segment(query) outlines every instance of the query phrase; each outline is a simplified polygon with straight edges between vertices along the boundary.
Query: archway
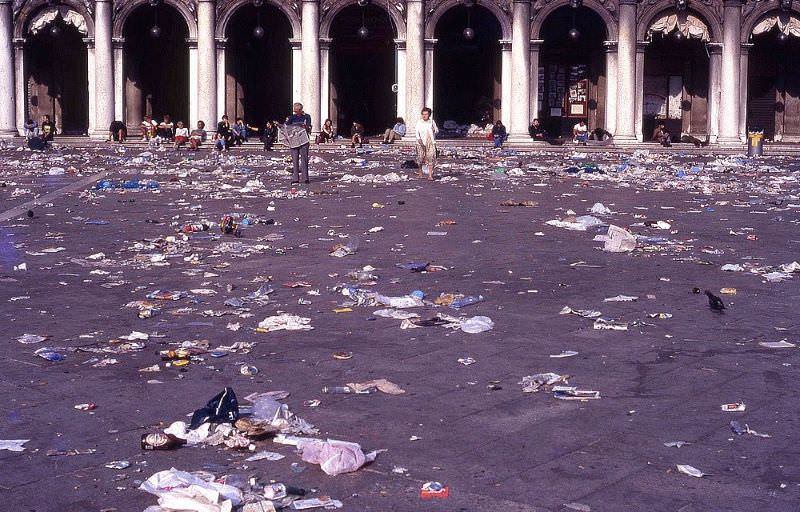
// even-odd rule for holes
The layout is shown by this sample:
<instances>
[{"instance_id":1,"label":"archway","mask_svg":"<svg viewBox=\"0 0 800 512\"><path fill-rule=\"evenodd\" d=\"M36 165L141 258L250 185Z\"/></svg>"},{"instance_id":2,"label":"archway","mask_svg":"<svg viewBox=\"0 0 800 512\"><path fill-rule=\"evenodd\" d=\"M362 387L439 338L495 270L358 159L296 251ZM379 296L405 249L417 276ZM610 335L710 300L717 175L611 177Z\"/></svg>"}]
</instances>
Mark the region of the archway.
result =
<instances>
[{"instance_id":1,"label":"archway","mask_svg":"<svg viewBox=\"0 0 800 512\"><path fill-rule=\"evenodd\" d=\"M282 119L290 110L292 90L292 69L290 39L292 35L291 23L280 9L268 4L256 7L249 3L239 7L228 22L225 33L227 39L225 59L225 111L231 118L242 117L249 123L260 125L268 119Z\"/></svg>"},{"instance_id":2,"label":"archway","mask_svg":"<svg viewBox=\"0 0 800 512\"><path fill-rule=\"evenodd\" d=\"M800 19L794 15L775 12L757 23L752 32L752 47L749 54L748 78L747 129L762 129L766 139L778 141L796 140L800 139Z\"/></svg>"},{"instance_id":3,"label":"archway","mask_svg":"<svg viewBox=\"0 0 800 512\"><path fill-rule=\"evenodd\" d=\"M444 136L464 136L459 129L449 130L444 125L452 120L457 125L477 124L481 126L500 118L501 78L501 49L502 27L493 12L480 5L471 6L459 5L451 8L442 14L435 26L434 68L433 72L435 117ZM464 33L467 28L472 31Z\"/></svg>"},{"instance_id":4,"label":"archway","mask_svg":"<svg viewBox=\"0 0 800 512\"><path fill-rule=\"evenodd\" d=\"M149 115L158 120L168 113L174 121L181 120L189 124L189 50L187 40L189 33L184 17L172 6L159 2L156 6L146 5L138 6L127 18L124 25L125 117L129 129L138 134L138 127L144 115Z\"/></svg>"},{"instance_id":5,"label":"archway","mask_svg":"<svg viewBox=\"0 0 800 512\"><path fill-rule=\"evenodd\" d=\"M677 139L682 133L703 137L709 135L709 76L710 56L705 44L712 39L707 23L696 14L668 12L656 18L648 28L649 43L645 51L643 84L644 92L643 119L643 137L649 141L657 124L663 123L669 132Z\"/></svg>"},{"instance_id":6,"label":"archway","mask_svg":"<svg viewBox=\"0 0 800 512\"><path fill-rule=\"evenodd\" d=\"M377 134L392 124L397 111L397 98L392 86L396 83L396 67L394 45L395 30L387 12L381 8L369 4L363 7L355 5L346 7L336 14L331 24L330 75L330 99L329 112L339 134L348 136L353 122L357 121L364 124L366 134Z\"/></svg>"},{"instance_id":7,"label":"archway","mask_svg":"<svg viewBox=\"0 0 800 512\"><path fill-rule=\"evenodd\" d=\"M541 32L542 43L538 76L540 109L538 116L546 130L552 134L566 135L572 133L572 127L582 119L590 129L605 128L606 70L606 58L603 43L607 38L607 29L604 21L595 11L584 6L576 7L564 6L553 11L543 22Z\"/></svg>"},{"instance_id":8,"label":"archway","mask_svg":"<svg viewBox=\"0 0 800 512\"><path fill-rule=\"evenodd\" d=\"M44 115L50 115L59 133L70 135L85 135L88 131L89 118L88 67L87 50L83 39L87 34L87 28L82 15L66 7L42 9L31 21L27 30L28 35L24 50L24 62L26 93L26 116L37 121Z\"/></svg>"}]
</instances>

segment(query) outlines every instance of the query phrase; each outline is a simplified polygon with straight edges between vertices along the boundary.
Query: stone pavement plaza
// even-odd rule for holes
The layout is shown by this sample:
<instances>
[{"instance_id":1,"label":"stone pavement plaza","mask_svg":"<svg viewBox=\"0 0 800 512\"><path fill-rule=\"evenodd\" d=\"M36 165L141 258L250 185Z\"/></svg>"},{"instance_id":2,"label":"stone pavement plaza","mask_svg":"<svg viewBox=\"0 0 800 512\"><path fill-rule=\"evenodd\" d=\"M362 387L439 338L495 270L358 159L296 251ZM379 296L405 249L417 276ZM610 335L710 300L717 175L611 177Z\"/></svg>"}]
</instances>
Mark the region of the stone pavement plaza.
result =
<instances>
[{"instance_id":1,"label":"stone pavement plaza","mask_svg":"<svg viewBox=\"0 0 800 512\"><path fill-rule=\"evenodd\" d=\"M372 154L314 150L311 187L290 192L284 152L235 151L222 158L210 153L66 148L44 155L6 149L0 152L0 211L0 273L2 440L28 439L23 451L0 451L2 510L43 512L138 511L156 505L156 497L137 489L152 473L173 468L286 482L341 501L345 511L782 511L799 510L797 355L798 243L798 169L792 160L650 154L504 153L443 151L439 179L430 183L399 167L411 149L377 149ZM288 409L320 430L316 437L358 442L365 450L384 449L374 462L350 473L330 477L285 445L258 440L256 449L281 453L283 460L246 462L251 451L203 445L143 452L139 437L183 420L227 385L234 389L242 406L251 392L286 391ZM420 316L491 317L494 329L474 334L438 325L418 327L373 313L384 306L354 305L340 292L342 283L394 297L424 291L426 304L403 310ZM523 393L522 378L546 371L568 376L570 386L600 392L599 400L560 401L547 386L535 393ZM606 252L594 236L606 232L604 225L573 230L585 214L640 236L633 252ZM404 394L323 394L323 387L385 378L405 390ZM185 236L179 232L186 222L217 222L228 213L254 221L237 237L212 228ZM313 330L256 332L259 321L285 313L309 318ZM188 341L198 351L186 366L167 365L158 354ZM484 297L483 301L458 310L432 302L443 292ZM420 487L430 480L449 486L448 498L421 500ZM274 289L268 301L224 302L248 296L266 284ZM720 296L728 307L724 315L709 310L703 289ZM332 246L358 239L357 253L332 258ZM186 292L177 300L146 299L154 290ZM374 276L357 283L347 273L370 265ZM109 187L137 178L142 188L95 188L101 177ZM33 353L44 346L66 357L52 362ZM415 272L397 265L428 262L435 271ZM701 479L679 472L676 465L690 465L706 474ZM153 315L140 319L136 301L148 301ZM743 412L723 412L721 404L744 402ZM593 310L621 330L601 329ZM47 337L38 343L21 343L24 333ZM221 346L235 347L218 358L207 352ZM111 461L129 461L125 470L105 467ZM242 364L258 368L256 375L241 374ZM97 404L90 412L73 407L84 402ZM605 301L622 294L638 299ZM559 314L567 305L580 314Z\"/></svg>"}]
</instances>

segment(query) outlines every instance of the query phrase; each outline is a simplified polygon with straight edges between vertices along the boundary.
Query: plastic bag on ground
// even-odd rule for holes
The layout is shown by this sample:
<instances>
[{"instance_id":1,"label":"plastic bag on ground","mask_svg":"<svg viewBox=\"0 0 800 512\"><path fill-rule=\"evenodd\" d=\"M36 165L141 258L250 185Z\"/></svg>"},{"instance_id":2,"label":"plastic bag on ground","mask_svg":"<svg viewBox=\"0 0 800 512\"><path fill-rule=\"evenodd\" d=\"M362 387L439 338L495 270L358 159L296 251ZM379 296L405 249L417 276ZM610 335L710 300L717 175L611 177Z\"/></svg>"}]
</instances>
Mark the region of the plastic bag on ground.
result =
<instances>
[{"instance_id":1,"label":"plastic bag on ground","mask_svg":"<svg viewBox=\"0 0 800 512\"><path fill-rule=\"evenodd\" d=\"M224 390L215 396L203 407L194 411L190 424L190 430L194 430L204 423L209 422L235 422L239 417L239 408L236 396L232 388L226 387Z\"/></svg>"},{"instance_id":2,"label":"plastic bag on ground","mask_svg":"<svg viewBox=\"0 0 800 512\"><path fill-rule=\"evenodd\" d=\"M329 439L327 441L315 440L301 440L297 446L302 459L306 462L318 464L325 473L332 476L357 470L367 462L375 461L378 452L374 451L365 455L359 444L337 440Z\"/></svg>"},{"instance_id":3,"label":"plastic bag on ground","mask_svg":"<svg viewBox=\"0 0 800 512\"><path fill-rule=\"evenodd\" d=\"M475 334L487 331L493 329L494 324L490 317L483 316L474 316L461 322L460 329L464 332Z\"/></svg>"},{"instance_id":4,"label":"plastic bag on ground","mask_svg":"<svg viewBox=\"0 0 800 512\"><path fill-rule=\"evenodd\" d=\"M242 491L235 487L215 482L214 476L209 474L207 480L197 475L172 468L167 470L156 473L142 483L139 489L154 495L158 497L158 502L161 507L168 510L202 512L231 512L233 508L242 502Z\"/></svg>"},{"instance_id":5,"label":"plastic bag on ground","mask_svg":"<svg viewBox=\"0 0 800 512\"><path fill-rule=\"evenodd\" d=\"M311 330L314 328L310 325L310 318L307 318L294 315L284 314L272 316L266 318L258 324L258 329L268 332L280 330Z\"/></svg>"},{"instance_id":6,"label":"plastic bag on ground","mask_svg":"<svg viewBox=\"0 0 800 512\"><path fill-rule=\"evenodd\" d=\"M377 390L387 394L396 395L403 394L406 392L396 384L385 379L376 379L359 383L349 383L346 385L358 393L367 390L377 389Z\"/></svg>"},{"instance_id":7,"label":"plastic bag on ground","mask_svg":"<svg viewBox=\"0 0 800 512\"><path fill-rule=\"evenodd\" d=\"M607 252L613 252L617 253L633 251L636 247L636 237L626 230L614 225L610 225L606 235L599 235L595 236L594 241L600 241L604 242L604 246L603 250Z\"/></svg>"}]
</instances>

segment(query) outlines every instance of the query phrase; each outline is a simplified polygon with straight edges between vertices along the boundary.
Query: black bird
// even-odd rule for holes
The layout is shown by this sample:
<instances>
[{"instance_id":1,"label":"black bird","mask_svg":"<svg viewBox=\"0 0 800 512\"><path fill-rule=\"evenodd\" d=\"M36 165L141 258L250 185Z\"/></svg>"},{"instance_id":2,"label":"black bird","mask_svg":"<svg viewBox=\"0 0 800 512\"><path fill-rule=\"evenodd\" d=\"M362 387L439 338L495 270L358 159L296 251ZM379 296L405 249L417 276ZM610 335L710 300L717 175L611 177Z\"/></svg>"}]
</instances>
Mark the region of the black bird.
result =
<instances>
[{"instance_id":1,"label":"black bird","mask_svg":"<svg viewBox=\"0 0 800 512\"><path fill-rule=\"evenodd\" d=\"M31 210L27 210L27 212L26 213L29 218L33 218L34 216L34 212Z\"/></svg>"},{"instance_id":2,"label":"black bird","mask_svg":"<svg viewBox=\"0 0 800 512\"><path fill-rule=\"evenodd\" d=\"M707 296L710 309L722 313L726 309L724 304L721 298L706 290L705 293Z\"/></svg>"}]
</instances>

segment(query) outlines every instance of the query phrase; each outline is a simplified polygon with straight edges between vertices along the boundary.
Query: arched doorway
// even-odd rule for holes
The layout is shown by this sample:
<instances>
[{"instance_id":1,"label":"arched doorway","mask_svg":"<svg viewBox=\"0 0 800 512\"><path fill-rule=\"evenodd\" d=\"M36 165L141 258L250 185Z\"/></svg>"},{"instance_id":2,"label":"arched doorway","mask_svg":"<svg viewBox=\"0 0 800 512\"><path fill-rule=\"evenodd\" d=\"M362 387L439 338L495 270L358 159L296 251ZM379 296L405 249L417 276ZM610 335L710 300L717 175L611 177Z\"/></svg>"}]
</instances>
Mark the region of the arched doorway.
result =
<instances>
[{"instance_id":1,"label":"arched doorway","mask_svg":"<svg viewBox=\"0 0 800 512\"><path fill-rule=\"evenodd\" d=\"M539 83L539 118L545 129L552 134L567 135L572 133L573 126L583 120L591 130L600 127L605 128L606 69L606 57L603 44L607 37L606 25L601 17L593 10L584 6L564 6L553 11L543 22L540 34L543 41L540 52Z\"/></svg>"},{"instance_id":2,"label":"arched doorway","mask_svg":"<svg viewBox=\"0 0 800 512\"><path fill-rule=\"evenodd\" d=\"M88 132L89 116L88 110L89 100L87 49L83 40L87 35L87 27L82 16L67 7L48 7L39 12L30 22L24 50L24 62L26 93L26 116L37 121L44 115L49 115L54 122L59 133L70 135L84 135Z\"/></svg>"},{"instance_id":3,"label":"arched doorway","mask_svg":"<svg viewBox=\"0 0 800 512\"><path fill-rule=\"evenodd\" d=\"M181 120L189 124L189 65L188 30L185 20L177 10L159 1L155 6L145 4L136 8L125 21L123 32L125 41L124 52L125 87L125 119L131 133L139 133L138 128L144 115L149 115L158 120L168 113L175 122Z\"/></svg>"},{"instance_id":4,"label":"arched doorway","mask_svg":"<svg viewBox=\"0 0 800 512\"><path fill-rule=\"evenodd\" d=\"M645 51L643 84L644 92L643 119L643 135L645 140L651 140L656 125L662 123L676 140L682 132L698 137L706 137L709 133L709 78L710 56L706 44L711 39L708 24L697 15L685 12L676 13L672 12L658 16L648 29L648 44Z\"/></svg>"},{"instance_id":5,"label":"arched doorway","mask_svg":"<svg viewBox=\"0 0 800 512\"><path fill-rule=\"evenodd\" d=\"M228 23L225 32L227 40L225 52L225 112L232 118L241 117L250 123L260 125L268 119L281 120L290 112L292 89L292 69L290 39L292 35L292 27L285 14L276 7L267 4L256 8L251 2L238 8Z\"/></svg>"},{"instance_id":6,"label":"arched doorway","mask_svg":"<svg viewBox=\"0 0 800 512\"><path fill-rule=\"evenodd\" d=\"M363 124L368 135L381 133L386 127L392 125L397 111L397 99L392 85L396 83L396 68L394 44L395 30L386 10L371 4L363 6L353 5L346 7L336 14L331 26L330 71L330 116L340 135L349 136L352 122L357 121Z\"/></svg>"},{"instance_id":7,"label":"arched doorway","mask_svg":"<svg viewBox=\"0 0 800 512\"><path fill-rule=\"evenodd\" d=\"M502 28L495 15L488 9L479 5L458 5L444 12L435 27L434 68L433 72L435 117L441 130L446 122L453 121L458 125L477 124L481 126L500 118L501 78L502 59L500 41L502 37Z\"/></svg>"},{"instance_id":8,"label":"arched doorway","mask_svg":"<svg viewBox=\"0 0 800 512\"><path fill-rule=\"evenodd\" d=\"M749 53L748 80L747 128L764 130L765 138L777 141L796 141L800 139L800 18L794 15L775 12L757 23L752 32L752 46Z\"/></svg>"}]
</instances>

